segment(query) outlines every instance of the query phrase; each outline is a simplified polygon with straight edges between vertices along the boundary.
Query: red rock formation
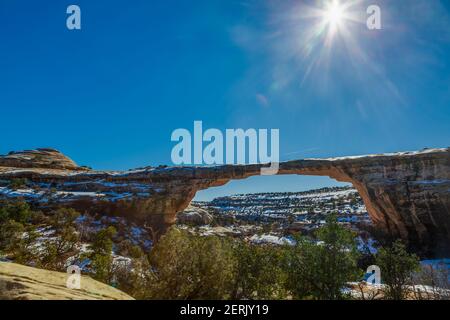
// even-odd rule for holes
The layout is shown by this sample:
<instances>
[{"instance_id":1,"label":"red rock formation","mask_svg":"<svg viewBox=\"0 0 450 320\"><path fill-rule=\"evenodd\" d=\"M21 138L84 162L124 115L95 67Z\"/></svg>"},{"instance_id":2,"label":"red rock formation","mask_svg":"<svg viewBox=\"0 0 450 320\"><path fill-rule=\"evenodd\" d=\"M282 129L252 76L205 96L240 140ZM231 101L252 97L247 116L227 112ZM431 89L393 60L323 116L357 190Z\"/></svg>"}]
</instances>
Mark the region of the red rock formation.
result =
<instances>
[{"instance_id":1,"label":"red rock formation","mask_svg":"<svg viewBox=\"0 0 450 320\"><path fill-rule=\"evenodd\" d=\"M123 172L94 171L79 167L72 161L58 152L50 149L41 149L0 157L0 179L4 183L0 190L0 197L24 197L35 205L47 208L52 205L65 205L89 212L127 216L132 219L159 225L161 230L175 222L176 214L186 208L199 190L222 185L234 179L241 179L260 174L261 165L206 167L170 167L146 168ZM326 159L299 160L280 163L280 174L292 174L328 176L337 180L352 183L359 192L375 225L394 237L402 238L411 245L425 252L433 254L450 254L450 149L430 149L418 152ZM11 191L6 184L14 178L26 178L31 189Z\"/></svg>"}]
</instances>

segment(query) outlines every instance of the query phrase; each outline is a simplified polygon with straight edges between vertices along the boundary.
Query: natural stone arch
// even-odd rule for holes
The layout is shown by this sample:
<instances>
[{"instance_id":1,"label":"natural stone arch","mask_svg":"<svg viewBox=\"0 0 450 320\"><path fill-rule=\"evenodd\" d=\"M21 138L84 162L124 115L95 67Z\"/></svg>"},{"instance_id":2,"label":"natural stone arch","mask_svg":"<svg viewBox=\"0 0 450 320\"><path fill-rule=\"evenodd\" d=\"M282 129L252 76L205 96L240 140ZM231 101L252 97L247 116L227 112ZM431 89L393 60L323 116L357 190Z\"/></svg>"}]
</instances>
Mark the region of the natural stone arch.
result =
<instances>
[{"instance_id":1,"label":"natural stone arch","mask_svg":"<svg viewBox=\"0 0 450 320\"><path fill-rule=\"evenodd\" d=\"M358 190L375 225L394 238L401 238L417 249L430 255L444 255L450 253L450 150L446 149L429 149L417 152L325 159L313 159L282 162L278 174L290 174L327 176L342 182L349 182ZM186 208L199 190L222 185L233 179L243 179L260 174L262 165L248 165L208 167L151 167L123 172L95 171L76 166L71 160L53 149L41 149L36 151L28 151L0 157L0 180L9 180L17 178L24 178L36 184L44 183L53 185L59 190L104 193L104 197L90 196L64 199L63 205L72 206L83 211L124 216L138 221L156 224L163 230L175 222L176 214ZM30 197L29 202L36 201L36 197ZM118 198L117 194L131 196ZM144 187L147 191L141 192Z\"/></svg>"}]
</instances>

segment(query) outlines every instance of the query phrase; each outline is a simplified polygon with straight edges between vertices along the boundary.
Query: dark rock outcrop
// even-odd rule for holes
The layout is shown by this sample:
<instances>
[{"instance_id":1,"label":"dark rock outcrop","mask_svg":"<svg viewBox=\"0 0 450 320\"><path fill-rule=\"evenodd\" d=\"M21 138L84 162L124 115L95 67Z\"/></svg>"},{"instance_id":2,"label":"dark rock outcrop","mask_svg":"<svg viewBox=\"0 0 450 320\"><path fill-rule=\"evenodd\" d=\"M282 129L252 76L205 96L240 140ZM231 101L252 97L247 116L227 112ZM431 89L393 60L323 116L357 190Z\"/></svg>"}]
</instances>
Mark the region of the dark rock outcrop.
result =
<instances>
[{"instance_id":1,"label":"dark rock outcrop","mask_svg":"<svg viewBox=\"0 0 450 320\"><path fill-rule=\"evenodd\" d=\"M125 216L135 220L158 225L161 230L175 222L176 214L184 210L199 190L222 185L234 179L241 179L260 174L262 165L248 165L208 167L152 167L122 172L94 171L81 168L57 151L45 149L16 153L0 158L0 180L4 184L0 189L0 197L23 197L37 206L48 208L54 205L68 205L84 211ZM404 239L412 246L429 255L450 254L450 149L426 149L419 152L412 152L326 159L315 159L299 160L280 163L279 174L292 174L328 176L339 181L350 182L359 192L375 225L393 237ZM16 178L28 180L27 188L16 190L8 189L8 182Z\"/></svg>"}]
</instances>

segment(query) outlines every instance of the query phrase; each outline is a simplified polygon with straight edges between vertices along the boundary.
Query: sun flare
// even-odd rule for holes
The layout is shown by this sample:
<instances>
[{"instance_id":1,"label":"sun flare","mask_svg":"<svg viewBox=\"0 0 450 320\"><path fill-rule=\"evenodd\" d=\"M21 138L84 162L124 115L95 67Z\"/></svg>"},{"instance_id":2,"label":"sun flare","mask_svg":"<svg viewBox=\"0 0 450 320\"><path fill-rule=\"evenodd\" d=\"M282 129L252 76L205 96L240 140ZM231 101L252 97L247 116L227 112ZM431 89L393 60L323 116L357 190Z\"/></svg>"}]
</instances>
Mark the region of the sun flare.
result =
<instances>
[{"instance_id":1,"label":"sun flare","mask_svg":"<svg viewBox=\"0 0 450 320\"><path fill-rule=\"evenodd\" d=\"M326 23L332 31L336 31L336 29L338 29L342 23L344 18L344 10L341 6L339 2L340 1L335 0L331 2L330 2L328 6L324 12L324 19Z\"/></svg>"}]
</instances>

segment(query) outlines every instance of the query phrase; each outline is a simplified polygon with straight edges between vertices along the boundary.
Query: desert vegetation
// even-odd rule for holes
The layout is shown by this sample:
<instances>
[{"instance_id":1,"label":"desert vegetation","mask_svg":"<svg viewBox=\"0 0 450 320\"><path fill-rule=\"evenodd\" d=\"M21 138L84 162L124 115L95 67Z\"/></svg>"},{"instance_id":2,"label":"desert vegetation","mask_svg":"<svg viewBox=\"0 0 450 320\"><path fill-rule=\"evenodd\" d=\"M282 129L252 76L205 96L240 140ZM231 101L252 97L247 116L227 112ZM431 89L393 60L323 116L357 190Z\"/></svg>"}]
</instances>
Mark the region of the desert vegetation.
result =
<instances>
[{"instance_id":1,"label":"desert vegetation","mask_svg":"<svg viewBox=\"0 0 450 320\"><path fill-rule=\"evenodd\" d=\"M94 217L84 216L70 208L62 208L46 213L32 210L26 202L2 202L0 210L0 253L4 260L49 270L63 271L71 264L78 264L86 275L119 289L138 299L382 299L437 299L448 298L447 275L430 267L420 267L418 256L408 253L404 245L398 241L379 249L376 254L357 250L356 234L338 222L337 217L332 214L328 216L324 225L308 236L297 235L291 243L282 245L251 243L238 238L213 235L200 235L187 229L172 228L156 242L151 240L137 241L123 232L127 227L113 219L106 223L99 223ZM383 285L373 289L363 282L365 270L370 263L376 263L382 270Z\"/></svg>"}]
</instances>

